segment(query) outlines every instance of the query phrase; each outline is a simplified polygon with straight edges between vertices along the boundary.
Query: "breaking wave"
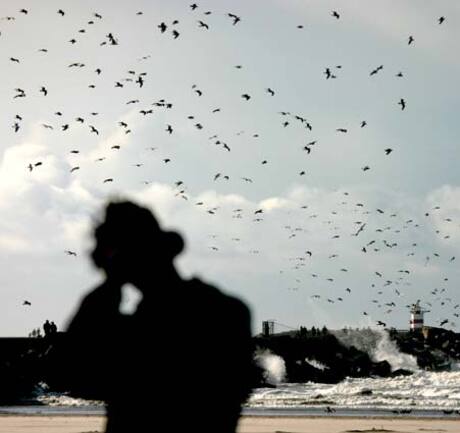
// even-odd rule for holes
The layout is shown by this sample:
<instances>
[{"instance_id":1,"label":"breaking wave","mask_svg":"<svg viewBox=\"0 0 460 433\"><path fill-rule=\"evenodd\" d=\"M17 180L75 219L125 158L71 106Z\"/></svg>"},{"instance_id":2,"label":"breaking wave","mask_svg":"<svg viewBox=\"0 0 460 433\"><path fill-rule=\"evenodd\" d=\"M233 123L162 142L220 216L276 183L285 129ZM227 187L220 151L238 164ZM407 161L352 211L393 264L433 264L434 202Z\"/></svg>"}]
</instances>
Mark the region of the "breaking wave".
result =
<instances>
[{"instance_id":1,"label":"breaking wave","mask_svg":"<svg viewBox=\"0 0 460 433\"><path fill-rule=\"evenodd\" d=\"M284 362L283 358L270 352L268 349L263 351L259 352L255 355L255 360L258 365L264 370L264 376L267 383L274 385L281 383L285 380L286 372L285 362Z\"/></svg>"},{"instance_id":2,"label":"breaking wave","mask_svg":"<svg viewBox=\"0 0 460 433\"><path fill-rule=\"evenodd\" d=\"M364 329L356 330L348 329L346 330L334 331L334 334L341 343L348 347L353 346L362 351L367 353L373 361L377 362L386 361L390 364L392 371L403 369L411 371L415 371L419 370L417 363L416 357L400 351L396 343L392 340L387 332L383 330L373 329Z\"/></svg>"},{"instance_id":3,"label":"breaking wave","mask_svg":"<svg viewBox=\"0 0 460 433\"><path fill-rule=\"evenodd\" d=\"M84 407L93 406L102 407L105 405L104 402L95 400L87 400L79 398L71 397L66 393L54 392L50 392L46 383L40 382L37 386L35 390L35 400L39 403L47 406L58 407Z\"/></svg>"},{"instance_id":4,"label":"breaking wave","mask_svg":"<svg viewBox=\"0 0 460 433\"><path fill-rule=\"evenodd\" d=\"M270 408L274 409L293 408L311 408L332 405L336 408L370 410L380 409L395 410L407 409L428 410L460 410L460 372L428 372L419 370L410 376L400 376L393 378L348 378L337 384L323 384L310 382L303 384L285 384L279 385L275 388L261 388L254 391L248 402L249 408Z\"/></svg>"}]
</instances>

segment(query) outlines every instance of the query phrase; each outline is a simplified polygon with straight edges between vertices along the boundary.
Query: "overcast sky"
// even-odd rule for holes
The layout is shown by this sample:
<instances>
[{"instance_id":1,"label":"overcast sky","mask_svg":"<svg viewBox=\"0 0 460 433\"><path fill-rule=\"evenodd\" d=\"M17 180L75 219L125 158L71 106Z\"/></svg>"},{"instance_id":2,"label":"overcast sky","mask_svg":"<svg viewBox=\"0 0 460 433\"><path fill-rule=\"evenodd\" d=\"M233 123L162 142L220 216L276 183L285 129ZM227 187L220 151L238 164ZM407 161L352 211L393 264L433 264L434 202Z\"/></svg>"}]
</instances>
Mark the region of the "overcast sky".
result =
<instances>
[{"instance_id":1,"label":"overcast sky","mask_svg":"<svg viewBox=\"0 0 460 433\"><path fill-rule=\"evenodd\" d=\"M195 275L247 301L253 312L253 329L258 332L262 320L271 319L292 326L375 326L378 320L396 328L408 327L408 306L419 298L428 311L425 322L455 330L459 323L460 246L459 103L460 4L456 1L346 1L245 0L199 2L193 11L189 1L62 1L2 0L0 27L0 336L26 335L49 318L63 327L82 296L102 279L87 258L92 244L91 228L108 198L119 196L139 201L153 209L165 228L179 230L188 246L176 263L184 277ZM228 12L242 18L236 24Z\"/></svg>"}]
</instances>

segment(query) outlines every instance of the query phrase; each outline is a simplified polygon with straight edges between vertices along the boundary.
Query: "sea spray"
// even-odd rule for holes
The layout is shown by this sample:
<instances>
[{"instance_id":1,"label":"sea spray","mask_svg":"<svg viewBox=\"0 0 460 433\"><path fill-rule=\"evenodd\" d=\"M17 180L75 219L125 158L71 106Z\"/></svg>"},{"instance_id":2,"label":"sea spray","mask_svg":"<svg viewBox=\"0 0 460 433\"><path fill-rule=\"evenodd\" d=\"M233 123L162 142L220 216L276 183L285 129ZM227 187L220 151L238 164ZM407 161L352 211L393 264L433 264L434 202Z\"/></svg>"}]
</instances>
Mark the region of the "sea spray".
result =
<instances>
[{"instance_id":1,"label":"sea spray","mask_svg":"<svg viewBox=\"0 0 460 433\"><path fill-rule=\"evenodd\" d=\"M380 334L375 330L370 328L364 329L351 329L345 328L345 329L333 331L330 331L341 343L347 347L353 346L357 349L370 355L372 351L376 349L378 340L380 339Z\"/></svg>"},{"instance_id":2,"label":"sea spray","mask_svg":"<svg viewBox=\"0 0 460 433\"><path fill-rule=\"evenodd\" d=\"M390 364L392 371L403 369L411 371L416 371L419 369L416 358L412 355L400 352L400 351L396 343L392 340L387 332L383 330L375 331L380 337L374 350L370 352L371 358L375 361L386 361Z\"/></svg>"},{"instance_id":3,"label":"sea spray","mask_svg":"<svg viewBox=\"0 0 460 433\"><path fill-rule=\"evenodd\" d=\"M267 383L274 385L284 382L286 374L286 370L285 363L282 357L272 353L268 349L263 351L257 352L254 358L256 362L264 371L264 377Z\"/></svg>"},{"instance_id":4,"label":"sea spray","mask_svg":"<svg viewBox=\"0 0 460 433\"><path fill-rule=\"evenodd\" d=\"M343 344L348 347L353 346L362 351L367 353L373 361L377 362L386 361L390 364L392 371L399 369L404 369L416 372L419 368L415 357L400 351L397 345L390 337L387 331L380 329L369 329L356 329L358 330L349 329L334 331L333 332L337 339Z\"/></svg>"},{"instance_id":5,"label":"sea spray","mask_svg":"<svg viewBox=\"0 0 460 433\"><path fill-rule=\"evenodd\" d=\"M454 372L460 372L460 362L456 360L451 360L451 366L450 370Z\"/></svg>"},{"instance_id":6,"label":"sea spray","mask_svg":"<svg viewBox=\"0 0 460 433\"><path fill-rule=\"evenodd\" d=\"M328 366L314 359L312 359L306 358L305 361L314 367L322 371L323 371L329 368Z\"/></svg>"}]
</instances>

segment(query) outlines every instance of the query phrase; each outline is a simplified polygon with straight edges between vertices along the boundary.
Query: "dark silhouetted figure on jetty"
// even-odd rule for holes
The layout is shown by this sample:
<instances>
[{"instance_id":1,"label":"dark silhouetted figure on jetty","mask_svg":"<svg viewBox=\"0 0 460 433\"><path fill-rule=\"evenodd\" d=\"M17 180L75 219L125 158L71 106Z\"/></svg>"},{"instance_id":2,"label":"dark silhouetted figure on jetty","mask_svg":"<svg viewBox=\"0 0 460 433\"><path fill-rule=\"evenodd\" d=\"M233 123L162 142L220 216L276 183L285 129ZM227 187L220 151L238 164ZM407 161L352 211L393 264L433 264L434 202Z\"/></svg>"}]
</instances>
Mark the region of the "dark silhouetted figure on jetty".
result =
<instances>
[{"instance_id":1,"label":"dark silhouetted figure on jetty","mask_svg":"<svg viewBox=\"0 0 460 433\"><path fill-rule=\"evenodd\" d=\"M58 330L57 331L57 326L54 321L52 321L49 328L50 332L51 335L55 335L56 334Z\"/></svg>"},{"instance_id":2,"label":"dark silhouetted figure on jetty","mask_svg":"<svg viewBox=\"0 0 460 433\"><path fill-rule=\"evenodd\" d=\"M51 324L48 319L47 319L43 325L44 335L45 337L49 337L52 331L51 330Z\"/></svg>"},{"instance_id":3,"label":"dark silhouetted figure on jetty","mask_svg":"<svg viewBox=\"0 0 460 433\"><path fill-rule=\"evenodd\" d=\"M54 322L54 321L51 322L48 320L47 319L43 325L44 334L45 338L48 338L55 335L57 332L57 326Z\"/></svg>"},{"instance_id":4,"label":"dark silhouetted figure on jetty","mask_svg":"<svg viewBox=\"0 0 460 433\"><path fill-rule=\"evenodd\" d=\"M68 329L64 368L73 394L85 398L104 400L107 405L107 433L161 431L165 422L171 431L192 431L222 433L234 433L242 404L250 393L253 366L249 311L243 303L196 279L183 280L176 271L172 260L183 250L183 240L179 234L162 230L152 213L147 209L130 202L114 202L107 205L105 219L95 230L96 247L91 255L95 265L104 271L106 280L84 298ZM122 293L121 289L124 284L131 284L141 292L142 299L133 315L122 315L119 310Z\"/></svg>"}]
</instances>

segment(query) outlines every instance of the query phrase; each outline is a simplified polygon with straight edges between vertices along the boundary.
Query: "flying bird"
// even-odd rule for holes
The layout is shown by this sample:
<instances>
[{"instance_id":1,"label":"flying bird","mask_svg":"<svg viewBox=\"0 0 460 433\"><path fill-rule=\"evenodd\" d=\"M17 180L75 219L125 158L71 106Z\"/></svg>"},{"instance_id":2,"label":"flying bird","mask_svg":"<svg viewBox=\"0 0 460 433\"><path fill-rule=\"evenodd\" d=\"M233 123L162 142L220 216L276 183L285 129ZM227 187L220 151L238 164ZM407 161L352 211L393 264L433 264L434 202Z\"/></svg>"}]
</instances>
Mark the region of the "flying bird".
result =
<instances>
[{"instance_id":1,"label":"flying bird","mask_svg":"<svg viewBox=\"0 0 460 433\"><path fill-rule=\"evenodd\" d=\"M33 167L37 167L42 165L43 163L40 161L39 161L35 163L34 162ZM29 171L32 171L31 164L29 164L28 169L29 167Z\"/></svg>"},{"instance_id":2,"label":"flying bird","mask_svg":"<svg viewBox=\"0 0 460 433\"><path fill-rule=\"evenodd\" d=\"M376 75L379 71L383 69L383 65L381 65L379 66L370 72L370 76Z\"/></svg>"},{"instance_id":3,"label":"flying bird","mask_svg":"<svg viewBox=\"0 0 460 433\"><path fill-rule=\"evenodd\" d=\"M200 28L204 28L208 30L209 30L209 25L204 22L200 20L198 22Z\"/></svg>"},{"instance_id":4,"label":"flying bird","mask_svg":"<svg viewBox=\"0 0 460 433\"><path fill-rule=\"evenodd\" d=\"M354 236L358 236L364 229L366 225L366 223L363 223L359 228L355 234L354 235Z\"/></svg>"},{"instance_id":5,"label":"flying bird","mask_svg":"<svg viewBox=\"0 0 460 433\"><path fill-rule=\"evenodd\" d=\"M113 35L114 34L110 33L106 36L108 38L111 45L118 45L118 41L116 39Z\"/></svg>"},{"instance_id":6,"label":"flying bird","mask_svg":"<svg viewBox=\"0 0 460 433\"><path fill-rule=\"evenodd\" d=\"M233 19L233 25L236 25L240 20L241 22L241 18L238 16L234 14L230 13L226 14L231 18Z\"/></svg>"},{"instance_id":7,"label":"flying bird","mask_svg":"<svg viewBox=\"0 0 460 433\"><path fill-rule=\"evenodd\" d=\"M136 81L137 84L139 84L139 87L142 88L144 83L144 80L140 74Z\"/></svg>"}]
</instances>

